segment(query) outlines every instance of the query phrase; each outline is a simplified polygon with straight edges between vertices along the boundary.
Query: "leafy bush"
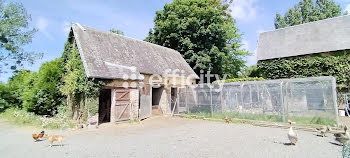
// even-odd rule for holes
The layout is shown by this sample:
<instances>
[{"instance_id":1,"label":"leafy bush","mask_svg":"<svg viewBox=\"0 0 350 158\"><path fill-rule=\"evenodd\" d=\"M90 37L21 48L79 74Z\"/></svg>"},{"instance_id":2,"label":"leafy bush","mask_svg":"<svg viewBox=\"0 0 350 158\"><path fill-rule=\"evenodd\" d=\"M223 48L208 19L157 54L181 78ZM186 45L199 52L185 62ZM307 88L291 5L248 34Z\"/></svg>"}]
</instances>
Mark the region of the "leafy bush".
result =
<instances>
[{"instance_id":1,"label":"leafy bush","mask_svg":"<svg viewBox=\"0 0 350 158\"><path fill-rule=\"evenodd\" d=\"M264 80L264 78L258 77L249 77L245 78L235 78L223 80L214 81L213 83L215 84L220 83L224 83L237 82L252 81L259 81Z\"/></svg>"},{"instance_id":2,"label":"leafy bush","mask_svg":"<svg viewBox=\"0 0 350 158\"><path fill-rule=\"evenodd\" d=\"M23 102L23 95L26 90L31 89L33 84L36 73L25 70L18 70L20 71L16 71L14 75L9 80L7 85L6 85L11 94L11 98L7 97L8 98L3 98L13 107L18 108L22 108Z\"/></svg>"},{"instance_id":3,"label":"leafy bush","mask_svg":"<svg viewBox=\"0 0 350 158\"><path fill-rule=\"evenodd\" d=\"M64 98L58 88L61 83L60 83L62 76L61 60L62 59L58 58L54 60L43 64L34 78L32 84L27 85L23 93L23 107L29 112L33 112L40 115L51 115L51 116L55 114L58 106L62 104Z\"/></svg>"},{"instance_id":4,"label":"leafy bush","mask_svg":"<svg viewBox=\"0 0 350 158\"><path fill-rule=\"evenodd\" d=\"M262 75L258 69L256 65L251 65L253 66L249 66L243 69L240 76L244 77L242 78L253 77L262 77Z\"/></svg>"},{"instance_id":5,"label":"leafy bush","mask_svg":"<svg viewBox=\"0 0 350 158\"><path fill-rule=\"evenodd\" d=\"M14 102L15 102L16 99L11 92L11 90L8 85L0 82L0 112L1 112L14 105L10 104Z\"/></svg>"}]
</instances>

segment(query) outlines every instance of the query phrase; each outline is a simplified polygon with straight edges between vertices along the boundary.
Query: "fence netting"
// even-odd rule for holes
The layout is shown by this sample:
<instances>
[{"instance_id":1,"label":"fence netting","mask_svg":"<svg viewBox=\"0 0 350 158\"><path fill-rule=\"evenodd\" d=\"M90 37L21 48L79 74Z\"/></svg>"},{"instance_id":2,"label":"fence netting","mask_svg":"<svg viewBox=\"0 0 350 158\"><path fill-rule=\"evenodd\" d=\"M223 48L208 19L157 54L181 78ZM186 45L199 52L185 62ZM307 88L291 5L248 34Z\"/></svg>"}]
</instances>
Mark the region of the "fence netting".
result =
<instances>
[{"instance_id":1,"label":"fence netting","mask_svg":"<svg viewBox=\"0 0 350 158\"><path fill-rule=\"evenodd\" d=\"M195 115L214 118L223 118L227 117L243 119L260 120L265 121L284 122L288 120L296 121L297 123L308 124L322 124L331 125L338 124L338 110L335 78L331 77L314 77L310 78L287 79L277 80L253 81L232 83L204 84L195 86L190 86L179 89L178 102L178 112L191 115Z\"/></svg>"}]
</instances>

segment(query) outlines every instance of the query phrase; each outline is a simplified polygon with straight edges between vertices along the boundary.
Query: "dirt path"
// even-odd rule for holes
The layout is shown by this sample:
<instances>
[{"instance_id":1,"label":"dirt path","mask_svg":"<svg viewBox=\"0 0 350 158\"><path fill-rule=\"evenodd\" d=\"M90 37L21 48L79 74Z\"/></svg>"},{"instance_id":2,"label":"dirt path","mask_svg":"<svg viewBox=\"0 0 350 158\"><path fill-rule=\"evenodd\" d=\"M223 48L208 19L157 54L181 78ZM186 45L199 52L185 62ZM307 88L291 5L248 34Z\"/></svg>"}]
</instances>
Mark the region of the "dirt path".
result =
<instances>
[{"instance_id":1,"label":"dirt path","mask_svg":"<svg viewBox=\"0 0 350 158\"><path fill-rule=\"evenodd\" d=\"M48 157L52 158L71 157L160 157L264 157L275 158L286 157L323 157L327 158L334 157L341 157L341 147L330 143L333 142L333 135L326 138L317 137L314 133L297 131L300 140L298 146L290 146L282 144L288 143L287 130L283 129L257 127L249 125L234 124L177 118L160 117L148 119L139 123L127 123L114 125L108 124L104 124L98 129L81 130L73 132L63 131L52 131L48 134L60 134L65 137L64 146L55 146L50 148L47 141L33 142L31 135L32 130L16 128L5 123L0 123L0 149L1 157Z\"/></svg>"}]
</instances>

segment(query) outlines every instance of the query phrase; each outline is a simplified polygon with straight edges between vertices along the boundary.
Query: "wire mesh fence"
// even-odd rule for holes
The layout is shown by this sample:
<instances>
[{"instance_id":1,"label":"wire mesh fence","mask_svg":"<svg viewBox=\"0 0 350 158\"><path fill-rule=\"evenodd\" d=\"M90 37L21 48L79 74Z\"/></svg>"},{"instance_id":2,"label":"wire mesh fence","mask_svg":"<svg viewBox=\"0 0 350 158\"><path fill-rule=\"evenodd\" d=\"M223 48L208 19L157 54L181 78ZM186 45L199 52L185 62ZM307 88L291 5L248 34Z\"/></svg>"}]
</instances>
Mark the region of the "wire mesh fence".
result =
<instances>
[{"instance_id":1,"label":"wire mesh fence","mask_svg":"<svg viewBox=\"0 0 350 158\"><path fill-rule=\"evenodd\" d=\"M335 78L331 77L314 77L310 78L288 79L276 80L254 81L245 82L196 85L196 87L191 87L179 88L178 109L179 113L216 118L223 118L227 117L245 119L279 122L284 122L289 119L304 124L322 124L331 125L338 124L338 110Z\"/></svg>"}]
</instances>

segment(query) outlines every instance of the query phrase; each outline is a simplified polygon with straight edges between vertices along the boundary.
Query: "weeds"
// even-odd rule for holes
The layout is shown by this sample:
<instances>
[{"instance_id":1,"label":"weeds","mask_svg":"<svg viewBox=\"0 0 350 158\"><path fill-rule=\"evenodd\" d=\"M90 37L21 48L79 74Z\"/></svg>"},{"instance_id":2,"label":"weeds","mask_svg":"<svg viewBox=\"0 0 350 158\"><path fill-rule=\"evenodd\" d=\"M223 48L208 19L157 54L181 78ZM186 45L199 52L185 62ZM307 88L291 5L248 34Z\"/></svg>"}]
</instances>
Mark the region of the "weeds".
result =
<instances>
[{"instance_id":1,"label":"weeds","mask_svg":"<svg viewBox=\"0 0 350 158\"><path fill-rule=\"evenodd\" d=\"M185 116L185 118L208 118L208 120L212 119L216 119L223 120L227 117L238 119L253 120L261 121L274 122L283 122L283 117L279 115L274 115L258 114L240 113L236 112L220 113L213 113L213 116L209 113L203 112L198 112L196 113L189 113L191 114ZM316 117L318 116L312 117L302 117L292 116L284 119L287 120L289 119L294 121L298 123L298 124L313 125L332 125L336 124L336 120L331 118L325 117ZM238 121L239 124L242 121Z\"/></svg>"},{"instance_id":2,"label":"weeds","mask_svg":"<svg viewBox=\"0 0 350 158\"><path fill-rule=\"evenodd\" d=\"M63 110L53 117L41 116L33 114L35 113L27 112L24 110L13 108L9 108L11 109L8 109L2 113L0 113L0 119L6 120L14 124L19 125L24 125L36 127L39 127L47 129L56 129L73 127L75 125L74 124L69 117Z\"/></svg>"}]
</instances>

